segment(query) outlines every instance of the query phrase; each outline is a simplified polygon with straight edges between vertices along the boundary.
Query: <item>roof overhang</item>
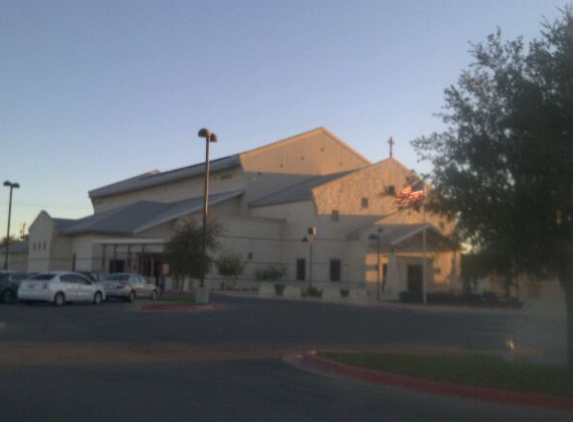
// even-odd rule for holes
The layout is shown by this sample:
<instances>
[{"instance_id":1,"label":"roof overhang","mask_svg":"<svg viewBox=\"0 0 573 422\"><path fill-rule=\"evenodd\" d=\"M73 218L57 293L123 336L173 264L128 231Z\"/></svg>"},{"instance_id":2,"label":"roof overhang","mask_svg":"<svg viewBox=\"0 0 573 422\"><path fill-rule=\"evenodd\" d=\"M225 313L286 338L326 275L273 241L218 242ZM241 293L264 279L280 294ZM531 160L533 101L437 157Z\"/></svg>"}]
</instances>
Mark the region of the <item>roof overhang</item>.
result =
<instances>
[{"instance_id":1,"label":"roof overhang","mask_svg":"<svg viewBox=\"0 0 573 422\"><path fill-rule=\"evenodd\" d=\"M422 250L423 235L426 234L426 248L430 243L436 248L440 250L456 250L458 249L452 240L429 222L424 224L415 224L409 225L405 224L397 225L383 225L370 227L370 230L363 230L362 233L371 232L371 234L366 236L369 247L374 248L380 247L381 251L388 252L394 250L402 250L409 249L415 253L418 249ZM376 238L377 229L382 229L379 235L379 239ZM411 248L416 244L418 247Z\"/></svg>"}]
</instances>

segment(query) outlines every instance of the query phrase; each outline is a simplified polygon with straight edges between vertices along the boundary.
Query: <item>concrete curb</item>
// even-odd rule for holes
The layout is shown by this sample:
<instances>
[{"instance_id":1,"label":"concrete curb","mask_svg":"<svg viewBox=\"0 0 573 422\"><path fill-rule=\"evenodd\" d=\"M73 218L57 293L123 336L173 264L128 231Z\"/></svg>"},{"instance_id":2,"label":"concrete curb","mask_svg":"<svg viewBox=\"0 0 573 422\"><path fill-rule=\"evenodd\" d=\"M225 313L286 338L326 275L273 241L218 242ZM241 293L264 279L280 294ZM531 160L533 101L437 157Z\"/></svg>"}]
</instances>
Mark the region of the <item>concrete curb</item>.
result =
<instances>
[{"instance_id":1,"label":"concrete curb","mask_svg":"<svg viewBox=\"0 0 573 422\"><path fill-rule=\"evenodd\" d=\"M213 304L200 305L166 304L146 304L140 306L140 310L145 311L191 311L212 310L216 310L221 308L221 304L217 303L211 303Z\"/></svg>"},{"instance_id":2,"label":"concrete curb","mask_svg":"<svg viewBox=\"0 0 573 422\"><path fill-rule=\"evenodd\" d=\"M573 412L573 399L561 397L529 393L521 393L466 385L447 382L436 381L389 373L348 365L309 354L288 358L294 362L296 367L313 371L320 371L354 378L384 385L417 390L431 393L514 405L539 407L564 410Z\"/></svg>"}]
</instances>

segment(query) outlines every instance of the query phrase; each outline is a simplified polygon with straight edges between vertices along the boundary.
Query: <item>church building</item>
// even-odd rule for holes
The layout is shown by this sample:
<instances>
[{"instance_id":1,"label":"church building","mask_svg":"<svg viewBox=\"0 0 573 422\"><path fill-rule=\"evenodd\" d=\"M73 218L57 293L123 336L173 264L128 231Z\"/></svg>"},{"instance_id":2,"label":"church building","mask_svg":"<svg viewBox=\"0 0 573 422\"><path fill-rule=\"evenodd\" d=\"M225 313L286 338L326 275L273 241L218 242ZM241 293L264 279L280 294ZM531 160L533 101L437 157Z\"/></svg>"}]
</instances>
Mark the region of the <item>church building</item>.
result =
<instances>
[{"instance_id":1,"label":"church building","mask_svg":"<svg viewBox=\"0 0 573 422\"><path fill-rule=\"evenodd\" d=\"M421 291L424 266L426 270L429 292L459 289L459 253L447 238L455 224L442 217L423 212L422 208L404 206L396 200L400 193L420 179L391 156L375 164L352 149L325 128L319 128L262 147L210 161L209 216L215 218L223 230L218 239L220 246L212 258L234 253L241 257L246 265L236 287L257 288L257 270L271 266L285 270L284 281L306 285L310 282L317 288L334 285L367 287L369 294L393 298L403 291ZM29 229L28 271L61 270L102 270L108 272L135 271L152 278L163 261L163 247L184 220L195 217L201 223L205 164L198 164L163 172L156 170L89 191L94 210L93 215L74 220L55 218L42 210ZM205 281L212 288L219 288L224 281L213 266ZM168 288L178 288L177 282L168 278ZM195 281L185 283L185 290Z\"/></svg>"}]
</instances>

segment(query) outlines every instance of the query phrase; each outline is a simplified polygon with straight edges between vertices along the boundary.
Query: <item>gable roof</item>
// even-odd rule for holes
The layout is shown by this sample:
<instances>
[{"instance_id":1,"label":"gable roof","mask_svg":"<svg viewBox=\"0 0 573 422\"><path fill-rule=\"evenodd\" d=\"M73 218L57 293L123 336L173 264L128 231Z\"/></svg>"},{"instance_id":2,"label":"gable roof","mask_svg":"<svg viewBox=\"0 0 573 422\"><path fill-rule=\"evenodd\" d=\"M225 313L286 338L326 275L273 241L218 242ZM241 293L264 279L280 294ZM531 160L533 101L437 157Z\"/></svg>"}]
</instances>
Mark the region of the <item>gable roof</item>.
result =
<instances>
[{"instance_id":1,"label":"gable roof","mask_svg":"<svg viewBox=\"0 0 573 422\"><path fill-rule=\"evenodd\" d=\"M372 163L368 159L348 145L327 129L323 127L319 127L309 131L298 134L272 143L246 151L240 154L243 157L245 157L257 154L292 143L297 142L317 134L323 134L330 138L359 159L364 162L364 165L369 165Z\"/></svg>"},{"instance_id":2,"label":"gable roof","mask_svg":"<svg viewBox=\"0 0 573 422\"><path fill-rule=\"evenodd\" d=\"M343 177L349 176L352 174L356 175L363 174L370 171L373 171L373 169L388 167L394 165L405 172L409 173L413 176L416 176L414 172L408 169L400 162L392 157L390 157L377 162L361 168L359 168L353 171L346 172L340 179ZM328 182L329 183L339 179L337 178L324 183L325 186ZM400 189L402 187L396 187L396 189Z\"/></svg>"},{"instance_id":3,"label":"gable roof","mask_svg":"<svg viewBox=\"0 0 573 422\"><path fill-rule=\"evenodd\" d=\"M122 193L134 190L156 186L204 174L205 172L205 162L164 172L156 170L146 173L89 191L88 194L91 199ZM239 155L237 154L210 161L210 171L214 172L233 168L240 165Z\"/></svg>"},{"instance_id":4,"label":"gable roof","mask_svg":"<svg viewBox=\"0 0 573 422\"><path fill-rule=\"evenodd\" d=\"M192 213L202 210L204 200L202 196L175 202L169 207L144 224L140 225L133 233L139 233L167 222L183 216ZM209 195L209 207L237 197L243 194L244 190L235 190L231 191Z\"/></svg>"},{"instance_id":5,"label":"gable roof","mask_svg":"<svg viewBox=\"0 0 573 422\"><path fill-rule=\"evenodd\" d=\"M203 206L203 196L169 203L164 203L148 201L141 201L102 212L77 220L61 231L67 235L85 233L131 235L136 234L179 217L201 210ZM214 205L236 197L242 194L241 190L209 195L209 204Z\"/></svg>"},{"instance_id":6,"label":"gable roof","mask_svg":"<svg viewBox=\"0 0 573 422\"><path fill-rule=\"evenodd\" d=\"M354 240L359 239L361 234L368 230L372 231L372 234L376 235L376 229L380 228L383 230L380 234L380 246L381 250L388 251L393 247L397 246L401 243L421 233L426 229L427 233L443 240L445 244L451 243L443 233L431 223L416 223L414 224L388 224L372 225L354 230L346 235L348 240Z\"/></svg>"},{"instance_id":7,"label":"gable roof","mask_svg":"<svg viewBox=\"0 0 573 422\"><path fill-rule=\"evenodd\" d=\"M350 173L351 173L357 170L351 170L349 171L321 176L312 177L302 182L284 189L255 200L248 204L253 207L273 205L285 203L302 201L312 199L312 190L316 187L330 182L345 176Z\"/></svg>"},{"instance_id":8,"label":"gable roof","mask_svg":"<svg viewBox=\"0 0 573 422\"><path fill-rule=\"evenodd\" d=\"M89 198L93 199L123 193L134 190L152 187L204 174L205 170L205 162L164 172L155 170L98 188L92 190L88 192ZM230 169L241 165L241 157L246 157L262 153L281 146L300 141L317 134L323 134L329 137L364 163L364 167L370 165L370 161L345 143L324 127L320 127L315 129L259 147L239 153L218 159L210 161L210 170L213 172Z\"/></svg>"},{"instance_id":9,"label":"gable roof","mask_svg":"<svg viewBox=\"0 0 573 422\"><path fill-rule=\"evenodd\" d=\"M78 221L73 219L53 218L52 220L56 230L61 232Z\"/></svg>"}]
</instances>

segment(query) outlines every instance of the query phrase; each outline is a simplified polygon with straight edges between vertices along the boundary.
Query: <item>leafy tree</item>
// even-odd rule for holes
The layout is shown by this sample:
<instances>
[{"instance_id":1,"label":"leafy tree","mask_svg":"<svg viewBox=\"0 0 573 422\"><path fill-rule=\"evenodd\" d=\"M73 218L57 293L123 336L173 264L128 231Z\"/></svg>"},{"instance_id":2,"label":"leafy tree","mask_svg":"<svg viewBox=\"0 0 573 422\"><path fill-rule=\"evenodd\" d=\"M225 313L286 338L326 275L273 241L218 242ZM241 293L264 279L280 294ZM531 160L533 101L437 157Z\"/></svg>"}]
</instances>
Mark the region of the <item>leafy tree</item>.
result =
<instances>
[{"instance_id":1,"label":"leafy tree","mask_svg":"<svg viewBox=\"0 0 573 422\"><path fill-rule=\"evenodd\" d=\"M243 272L245 265L242 261L241 256L237 254L229 253L220 256L216 262L216 266L219 274L224 277L228 277L232 279L234 284L238 278Z\"/></svg>"},{"instance_id":2,"label":"leafy tree","mask_svg":"<svg viewBox=\"0 0 573 422\"><path fill-rule=\"evenodd\" d=\"M17 243L20 241L19 239L11 235L10 238L10 245ZM4 247L7 243L7 237L5 236L1 238L0 243L0 247Z\"/></svg>"},{"instance_id":3,"label":"leafy tree","mask_svg":"<svg viewBox=\"0 0 573 422\"><path fill-rule=\"evenodd\" d=\"M200 278L202 269L205 268L206 275L209 271L212 259L207 253L203 261L202 252L202 226L198 224L195 220L190 220L182 225L165 245L164 256L169 265L170 273L177 277L183 278L187 276L190 278ZM207 225L206 243L205 243L207 251L214 251L218 245L217 238L221 231L220 225L215 221L209 221Z\"/></svg>"},{"instance_id":4,"label":"leafy tree","mask_svg":"<svg viewBox=\"0 0 573 422\"><path fill-rule=\"evenodd\" d=\"M518 287L514 277L514 273L511 262L511 257L496 250L481 250L483 251L462 255L462 278L465 282L481 278L493 274L502 277L505 290L505 298L510 300L512 286ZM470 286L465 284L466 290Z\"/></svg>"},{"instance_id":5,"label":"leafy tree","mask_svg":"<svg viewBox=\"0 0 573 422\"><path fill-rule=\"evenodd\" d=\"M564 8L555 22L544 22L539 37L526 45L521 38L511 41L503 41L499 30L483 43L471 46L474 62L468 70L463 71L457 84L445 89L445 109L441 115L447 130L414 140L413 144L419 155L433 164L432 177L435 193L430 205L434 209L458 218L460 232L478 250L505 256L513 272L557 276L565 292L568 311L568 364L573 370L573 7Z\"/></svg>"}]
</instances>

